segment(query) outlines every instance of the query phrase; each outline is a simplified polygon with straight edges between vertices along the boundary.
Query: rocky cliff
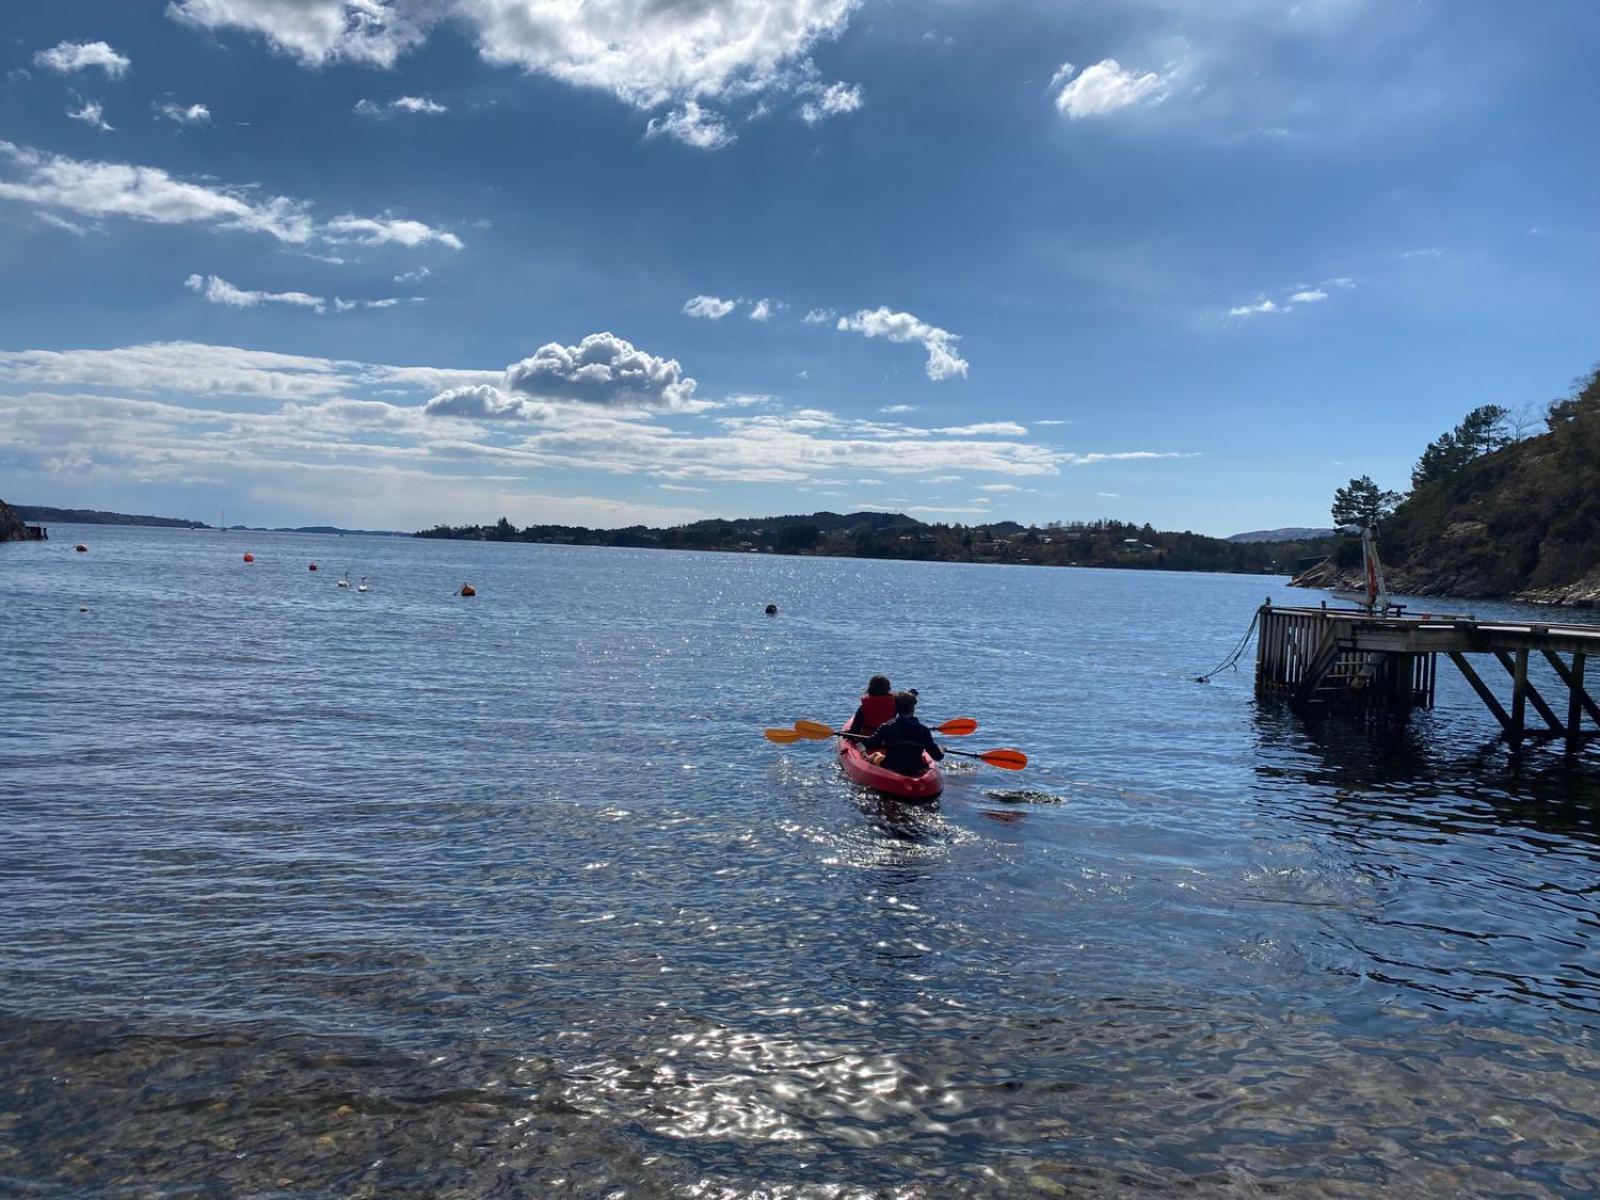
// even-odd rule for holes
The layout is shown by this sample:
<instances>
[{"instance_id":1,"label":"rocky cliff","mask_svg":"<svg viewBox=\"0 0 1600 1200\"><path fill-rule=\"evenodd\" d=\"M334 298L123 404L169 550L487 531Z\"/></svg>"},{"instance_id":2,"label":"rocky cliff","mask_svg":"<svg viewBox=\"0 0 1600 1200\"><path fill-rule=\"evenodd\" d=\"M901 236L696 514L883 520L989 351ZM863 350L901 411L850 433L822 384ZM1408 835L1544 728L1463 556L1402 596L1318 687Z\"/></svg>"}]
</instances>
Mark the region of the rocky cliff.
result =
<instances>
[{"instance_id":1,"label":"rocky cliff","mask_svg":"<svg viewBox=\"0 0 1600 1200\"><path fill-rule=\"evenodd\" d=\"M26 540L28 535L21 519L4 501L0 501L0 542L19 540Z\"/></svg>"}]
</instances>

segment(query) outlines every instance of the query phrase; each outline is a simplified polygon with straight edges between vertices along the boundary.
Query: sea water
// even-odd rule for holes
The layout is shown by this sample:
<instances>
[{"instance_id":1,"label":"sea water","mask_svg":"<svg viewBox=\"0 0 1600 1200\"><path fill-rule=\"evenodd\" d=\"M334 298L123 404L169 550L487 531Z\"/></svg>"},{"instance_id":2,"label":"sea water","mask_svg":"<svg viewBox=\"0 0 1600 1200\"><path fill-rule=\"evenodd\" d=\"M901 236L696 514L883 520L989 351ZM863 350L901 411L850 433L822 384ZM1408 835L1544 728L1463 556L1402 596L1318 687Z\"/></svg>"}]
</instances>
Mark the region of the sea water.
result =
<instances>
[{"instance_id":1,"label":"sea water","mask_svg":"<svg viewBox=\"0 0 1600 1200\"><path fill-rule=\"evenodd\" d=\"M1248 671L1193 681L1230 651L1261 601L1316 602L1267 578L97 527L56 527L51 543L0 546L0 1193L47 1196L471 1197L521 1196L799 1197L1194 1194L1574 1196L1594 1190L1600 1119L1600 769L1540 748L1512 761L1476 698L1443 667L1439 706L1396 733L1312 724L1254 700ZM920 689L924 718L977 717L982 729L952 748L1021 747L1033 764L1015 774L952 758L943 801L927 811L872 798L841 778L827 742L771 745L762 727L847 719L869 675Z\"/></svg>"}]
</instances>

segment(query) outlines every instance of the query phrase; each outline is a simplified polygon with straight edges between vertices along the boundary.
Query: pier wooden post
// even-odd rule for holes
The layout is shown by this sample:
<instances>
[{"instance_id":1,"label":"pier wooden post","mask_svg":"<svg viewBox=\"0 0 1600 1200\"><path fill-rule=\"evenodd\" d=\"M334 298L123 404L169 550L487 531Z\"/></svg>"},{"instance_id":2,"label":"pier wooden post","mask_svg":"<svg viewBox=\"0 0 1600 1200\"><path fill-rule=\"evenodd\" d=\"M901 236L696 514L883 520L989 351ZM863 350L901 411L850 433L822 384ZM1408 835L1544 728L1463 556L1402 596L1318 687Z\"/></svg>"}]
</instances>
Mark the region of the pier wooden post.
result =
<instances>
[{"instance_id":1,"label":"pier wooden post","mask_svg":"<svg viewBox=\"0 0 1600 1200\"><path fill-rule=\"evenodd\" d=\"M1517 650L1513 675L1513 690L1511 720L1512 724L1511 735L1513 746L1519 748L1524 738L1528 683L1527 677L1528 653L1525 648Z\"/></svg>"},{"instance_id":2,"label":"pier wooden post","mask_svg":"<svg viewBox=\"0 0 1600 1200\"><path fill-rule=\"evenodd\" d=\"M1582 670L1585 654L1581 651L1574 651L1574 667L1570 670L1553 651L1544 650L1545 656L1564 684L1571 689L1582 709L1587 711L1596 725L1600 725L1600 707L1585 689L1582 677Z\"/></svg>"},{"instance_id":3,"label":"pier wooden post","mask_svg":"<svg viewBox=\"0 0 1600 1200\"><path fill-rule=\"evenodd\" d=\"M1527 697L1555 735L1560 736L1565 733L1565 726L1532 682L1526 678L1526 652L1519 654L1523 661L1519 667L1523 674L1523 684ZM1514 681L1518 676L1519 665L1506 651L1496 651L1495 656L1512 676Z\"/></svg>"},{"instance_id":4,"label":"pier wooden post","mask_svg":"<svg viewBox=\"0 0 1600 1200\"><path fill-rule=\"evenodd\" d=\"M1565 748L1568 755L1577 755L1581 748L1581 736L1580 725L1582 717L1582 701L1585 696L1584 679L1586 656L1582 651L1575 651L1572 656L1571 677L1569 681L1569 700L1566 744Z\"/></svg>"}]
</instances>

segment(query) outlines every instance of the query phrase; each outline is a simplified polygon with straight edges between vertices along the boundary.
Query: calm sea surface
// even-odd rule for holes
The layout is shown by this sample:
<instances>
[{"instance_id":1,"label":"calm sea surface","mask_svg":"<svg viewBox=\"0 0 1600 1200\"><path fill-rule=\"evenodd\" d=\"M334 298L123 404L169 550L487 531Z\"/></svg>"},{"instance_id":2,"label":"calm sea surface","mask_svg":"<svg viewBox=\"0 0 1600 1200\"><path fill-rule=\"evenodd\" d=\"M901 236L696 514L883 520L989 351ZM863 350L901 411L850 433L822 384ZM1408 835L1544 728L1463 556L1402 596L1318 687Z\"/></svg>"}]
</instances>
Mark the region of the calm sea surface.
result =
<instances>
[{"instance_id":1,"label":"calm sea surface","mask_svg":"<svg viewBox=\"0 0 1600 1200\"><path fill-rule=\"evenodd\" d=\"M1307 603L1269 579L66 526L49 543L0 546L0 1195L55 1197L926 1197L1010 1195L1579 1196L1600 1188L1600 758L1576 770L1545 750L1511 764L1466 686L1443 670L1440 706L1397 735L1307 725L1254 702L1248 672L1192 682L1232 648L1264 595ZM1022 747L1035 764L1022 774L957 766L937 809L901 809L850 788L825 743L772 746L763 726L846 718L869 673L921 689L923 716L981 721L962 748Z\"/></svg>"}]
</instances>

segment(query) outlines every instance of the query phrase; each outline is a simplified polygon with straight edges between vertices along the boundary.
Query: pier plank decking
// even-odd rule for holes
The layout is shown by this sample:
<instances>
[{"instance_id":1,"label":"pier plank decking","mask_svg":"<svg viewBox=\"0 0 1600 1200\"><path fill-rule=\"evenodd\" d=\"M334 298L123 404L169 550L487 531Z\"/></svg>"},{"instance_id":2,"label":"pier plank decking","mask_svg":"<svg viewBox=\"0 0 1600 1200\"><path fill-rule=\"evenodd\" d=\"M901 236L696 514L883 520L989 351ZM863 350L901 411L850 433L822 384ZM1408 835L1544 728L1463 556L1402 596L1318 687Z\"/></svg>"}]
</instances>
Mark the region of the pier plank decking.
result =
<instances>
[{"instance_id":1,"label":"pier plank decking","mask_svg":"<svg viewBox=\"0 0 1600 1200\"><path fill-rule=\"evenodd\" d=\"M1470 616L1379 614L1362 608L1278 607L1266 602L1259 611L1256 680L1258 693L1286 698L1295 708L1341 707L1369 714L1403 715L1416 707L1433 706L1440 655L1455 666L1497 721L1514 750L1530 737L1559 738L1569 754L1578 755L1585 740L1600 735L1600 706L1586 689L1586 658L1600 651L1600 626L1565 623L1482 621ZM1552 702L1530 676L1530 661L1535 654L1546 662L1567 694L1565 706ZM1509 708L1473 664L1499 663L1511 680ZM1529 728L1530 706L1543 727ZM1585 714L1596 728L1584 728Z\"/></svg>"}]
</instances>

